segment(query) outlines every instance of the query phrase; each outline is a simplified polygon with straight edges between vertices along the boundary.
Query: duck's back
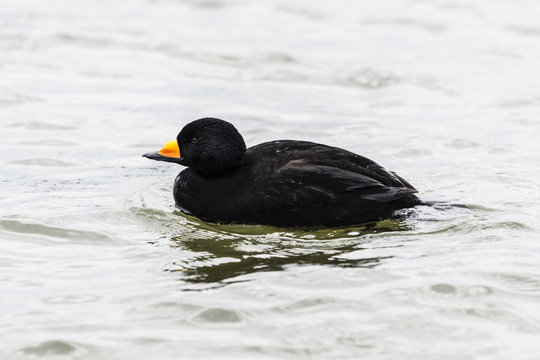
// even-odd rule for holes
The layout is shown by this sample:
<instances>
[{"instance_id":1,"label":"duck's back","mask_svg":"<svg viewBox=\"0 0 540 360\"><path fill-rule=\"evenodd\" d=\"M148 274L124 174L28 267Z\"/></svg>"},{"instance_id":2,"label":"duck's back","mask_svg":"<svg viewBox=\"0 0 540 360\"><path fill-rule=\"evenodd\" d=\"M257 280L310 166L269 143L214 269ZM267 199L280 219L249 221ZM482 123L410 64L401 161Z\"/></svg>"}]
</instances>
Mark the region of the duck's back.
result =
<instances>
[{"instance_id":1,"label":"duck's back","mask_svg":"<svg viewBox=\"0 0 540 360\"><path fill-rule=\"evenodd\" d=\"M177 177L174 194L177 205L201 218L214 221L269 224L283 226L343 226L372 221L391 216L395 210L420 204L415 189L403 179L366 158L342 149L304 141L280 140L260 144L247 149L243 165L220 177L205 178L188 168Z\"/></svg>"}]
</instances>

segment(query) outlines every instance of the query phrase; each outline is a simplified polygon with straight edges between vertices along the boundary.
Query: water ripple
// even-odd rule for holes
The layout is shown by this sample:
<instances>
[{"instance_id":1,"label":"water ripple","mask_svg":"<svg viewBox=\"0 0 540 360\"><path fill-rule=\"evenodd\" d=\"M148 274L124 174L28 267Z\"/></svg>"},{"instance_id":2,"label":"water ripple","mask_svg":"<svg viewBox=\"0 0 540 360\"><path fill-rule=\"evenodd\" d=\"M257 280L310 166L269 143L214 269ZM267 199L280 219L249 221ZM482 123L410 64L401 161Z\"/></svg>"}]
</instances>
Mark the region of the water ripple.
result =
<instances>
[{"instance_id":1,"label":"water ripple","mask_svg":"<svg viewBox=\"0 0 540 360\"><path fill-rule=\"evenodd\" d=\"M209 324L207 325L216 324L229 324L234 325L242 323L242 317L235 311L229 309L215 308L209 308L211 309L206 309L193 317L191 319L192 322L198 324Z\"/></svg>"},{"instance_id":2,"label":"water ripple","mask_svg":"<svg viewBox=\"0 0 540 360\"><path fill-rule=\"evenodd\" d=\"M79 243L89 243L110 242L111 238L99 232L70 229L63 227L57 227L36 223L28 223L15 220L0 220L0 228L13 234L15 233L21 235L34 235L38 239L46 238L61 243L68 243L72 241Z\"/></svg>"},{"instance_id":3,"label":"water ripple","mask_svg":"<svg viewBox=\"0 0 540 360\"><path fill-rule=\"evenodd\" d=\"M14 160L9 162L9 164L29 166L33 166L54 167L69 167L76 166L76 164L64 161L58 159L46 158L30 158L28 159Z\"/></svg>"},{"instance_id":4,"label":"water ripple","mask_svg":"<svg viewBox=\"0 0 540 360\"><path fill-rule=\"evenodd\" d=\"M9 92L4 92L0 91L0 107L2 107L14 105L18 105L26 103L40 101L40 99L36 97L17 93Z\"/></svg>"},{"instance_id":5,"label":"water ripple","mask_svg":"<svg viewBox=\"0 0 540 360\"><path fill-rule=\"evenodd\" d=\"M25 354L37 356L41 357L44 356L65 355L70 354L76 351L77 347L73 345L68 342L60 340L49 340L51 341L46 341L36 346L27 347L20 350Z\"/></svg>"}]
</instances>

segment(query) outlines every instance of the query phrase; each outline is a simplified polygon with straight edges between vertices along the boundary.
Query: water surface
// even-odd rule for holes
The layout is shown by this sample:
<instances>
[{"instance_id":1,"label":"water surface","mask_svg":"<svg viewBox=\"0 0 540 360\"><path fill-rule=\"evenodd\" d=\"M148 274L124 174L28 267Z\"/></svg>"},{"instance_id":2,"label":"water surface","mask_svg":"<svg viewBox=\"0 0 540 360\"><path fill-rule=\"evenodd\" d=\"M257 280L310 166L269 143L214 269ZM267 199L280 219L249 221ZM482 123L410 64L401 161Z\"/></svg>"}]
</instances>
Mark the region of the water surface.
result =
<instances>
[{"instance_id":1,"label":"water surface","mask_svg":"<svg viewBox=\"0 0 540 360\"><path fill-rule=\"evenodd\" d=\"M504 1L389 0L376 4L370 1L262 1L84 0L70 1L5 0L0 13L0 277L1 284L0 353L1 359L195 359L536 359L540 350L540 237L540 169L538 153L540 102L540 4L532 0ZM433 208L421 206L402 218L348 228L299 230L257 226L208 224L174 211L171 188L180 166L143 160L142 153L158 149L189 121L206 115L233 121L249 145L280 138L309 140L342 147L369 157L401 175L418 188L423 199L466 204L468 208Z\"/></svg>"}]
</instances>

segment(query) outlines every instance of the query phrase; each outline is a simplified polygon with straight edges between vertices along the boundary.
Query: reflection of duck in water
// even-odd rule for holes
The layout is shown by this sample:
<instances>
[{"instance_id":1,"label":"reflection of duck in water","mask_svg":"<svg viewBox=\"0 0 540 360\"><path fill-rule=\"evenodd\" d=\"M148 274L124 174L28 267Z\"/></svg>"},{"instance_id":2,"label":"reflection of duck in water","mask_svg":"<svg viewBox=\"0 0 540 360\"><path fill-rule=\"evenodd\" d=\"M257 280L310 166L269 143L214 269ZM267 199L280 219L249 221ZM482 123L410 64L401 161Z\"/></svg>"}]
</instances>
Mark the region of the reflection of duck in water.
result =
<instances>
[{"instance_id":1,"label":"reflection of duck in water","mask_svg":"<svg viewBox=\"0 0 540 360\"><path fill-rule=\"evenodd\" d=\"M215 118L203 118L187 124L178 135L176 141L169 141L161 151L142 155L151 159L178 163L188 167L177 176L173 191L176 205L184 211L209 221L265 224L281 226L343 226L363 223L389 217L398 209L410 207L420 204L420 200L414 195L417 191L407 182L396 174L386 170L371 160L343 149L304 141L282 140L266 142L246 149L243 138L232 124Z\"/></svg>"},{"instance_id":2,"label":"reflection of duck in water","mask_svg":"<svg viewBox=\"0 0 540 360\"><path fill-rule=\"evenodd\" d=\"M403 252L403 244L380 244L376 246L369 245L359 239L365 235L410 230L408 223L393 219L389 219L378 222L372 222L361 225L340 228L302 229L287 229L264 226L248 226L236 224L218 224L206 222L188 223L179 228L179 233L171 239L175 249L176 258L173 264L167 266L168 270L179 274L185 283L219 283L223 285L237 281L245 281L246 277L234 280L237 276L269 271L281 271L290 266L309 265L340 267L360 267L371 268L376 266L382 261L391 258Z\"/></svg>"}]
</instances>

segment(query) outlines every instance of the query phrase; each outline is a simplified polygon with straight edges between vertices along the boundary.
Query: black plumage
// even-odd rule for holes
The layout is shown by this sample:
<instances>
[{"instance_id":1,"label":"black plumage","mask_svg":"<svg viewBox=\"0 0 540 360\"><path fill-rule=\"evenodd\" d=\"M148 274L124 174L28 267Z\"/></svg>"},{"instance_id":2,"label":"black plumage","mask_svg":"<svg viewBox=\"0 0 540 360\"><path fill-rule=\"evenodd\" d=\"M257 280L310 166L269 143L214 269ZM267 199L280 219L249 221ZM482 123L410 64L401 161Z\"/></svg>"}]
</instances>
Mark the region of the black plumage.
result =
<instances>
[{"instance_id":1,"label":"black plumage","mask_svg":"<svg viewBox=\"0 0 540 360\"><path fill-rule=\"evenodd\" d=\"M390 217L396 210L421 204L413 186L393 172L389 172L371 160L343 149L305 141L286 140L270 141L246 149L243 139L233 125L222 120L211 118L197 120L185 126L176 138L182 156L174 160L154 152L143 155L155 160L172 161L187 166L176 178L173 191L176 205L184 211L202 219L210 221L264 224L283 226L343 226L363 223Z\"/></svg>"}]
</instances>

